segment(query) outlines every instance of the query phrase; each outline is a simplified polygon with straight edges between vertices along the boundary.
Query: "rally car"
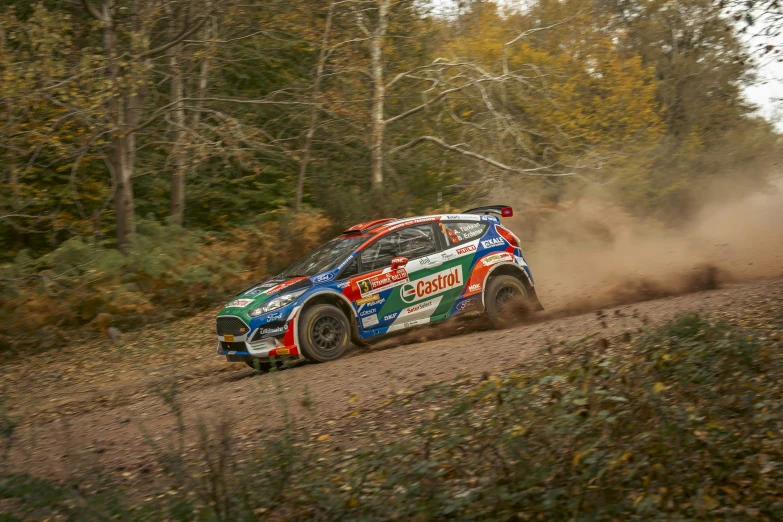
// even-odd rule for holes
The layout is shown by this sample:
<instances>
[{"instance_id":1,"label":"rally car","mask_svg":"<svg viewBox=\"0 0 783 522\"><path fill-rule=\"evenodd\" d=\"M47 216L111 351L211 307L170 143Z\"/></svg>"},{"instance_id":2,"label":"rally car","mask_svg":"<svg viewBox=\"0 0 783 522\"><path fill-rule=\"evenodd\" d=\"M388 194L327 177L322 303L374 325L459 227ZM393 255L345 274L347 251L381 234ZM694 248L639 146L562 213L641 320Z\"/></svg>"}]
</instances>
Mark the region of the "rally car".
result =
<instances>
[{"instance_id":1,"label":"rally car","mask_svg":"<svg viewBox=\"0 0 783 522\"><path fill-rule=\"evenodd\" d=\"M494 325L502 326L514 319L520 301L529 309L541 309L534 287L533 276L523 256L518 237L500 223L500 218L514 215L511 207L498 205L471 209L459 214L434 215L401 219L381 219L356 225L308 254L278 275L244 290L225 306L217 318L218 352L230 361L243 362L258 369L267 370L285 358L323 362L340 358L351 342L364 346L370 339L455 316L485 314Z\"/></svg>"}]
</instances>

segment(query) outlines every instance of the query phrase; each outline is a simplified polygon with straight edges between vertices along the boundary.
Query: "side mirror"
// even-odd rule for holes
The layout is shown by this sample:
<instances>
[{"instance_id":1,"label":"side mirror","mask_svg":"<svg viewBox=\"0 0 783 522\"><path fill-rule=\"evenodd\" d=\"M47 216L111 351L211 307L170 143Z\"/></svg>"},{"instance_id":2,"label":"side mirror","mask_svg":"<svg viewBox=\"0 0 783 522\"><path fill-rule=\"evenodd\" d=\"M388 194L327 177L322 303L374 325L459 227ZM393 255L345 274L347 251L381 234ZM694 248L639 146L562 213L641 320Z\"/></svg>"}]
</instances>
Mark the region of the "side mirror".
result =
<instances>
[{"instance_id":1,"label":"side mirror","mask_svg":"<svg viewBox=\"0 0 783 522\"><path fill-rule=\"evenodd\" d=\"M403 267L407 265L408 261L408 258L404 257L396 257L392 259L391 264L392 270L396 270Z\"/></svg>"}]
</instances>

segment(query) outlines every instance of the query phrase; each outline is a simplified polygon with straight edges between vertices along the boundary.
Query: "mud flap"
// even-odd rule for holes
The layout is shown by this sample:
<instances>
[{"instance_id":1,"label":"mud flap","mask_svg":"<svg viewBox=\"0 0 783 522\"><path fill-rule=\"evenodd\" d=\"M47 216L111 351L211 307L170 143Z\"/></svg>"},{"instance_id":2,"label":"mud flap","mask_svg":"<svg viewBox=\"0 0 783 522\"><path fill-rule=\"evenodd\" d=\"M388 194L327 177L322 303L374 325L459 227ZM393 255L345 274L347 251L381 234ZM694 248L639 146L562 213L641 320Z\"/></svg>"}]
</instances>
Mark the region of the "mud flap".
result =
<instances>
[{"instance_id":1,"label":"mud flap","mask_svg":"<svg viewBox=\"0 0 783 522\"><path fill-rule=\"evenodd\" d=\"M532 305L530 309L532 311L543 311L544 308L537 296L536 292L534 287L531 287L526 284L525 286L527 291L531 294L528 300Z\"/></svg>"}]
</instances>

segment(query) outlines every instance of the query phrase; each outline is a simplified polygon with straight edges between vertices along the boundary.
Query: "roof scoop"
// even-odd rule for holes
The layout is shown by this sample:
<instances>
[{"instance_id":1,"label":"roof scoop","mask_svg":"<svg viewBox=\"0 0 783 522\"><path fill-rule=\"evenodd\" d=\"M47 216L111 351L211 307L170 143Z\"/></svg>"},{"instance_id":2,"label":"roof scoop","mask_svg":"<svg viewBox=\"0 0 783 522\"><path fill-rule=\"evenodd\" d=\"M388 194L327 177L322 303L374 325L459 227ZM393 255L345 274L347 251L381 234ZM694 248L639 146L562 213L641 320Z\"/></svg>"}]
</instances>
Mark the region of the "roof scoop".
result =
<instances>
[{"instance_id":1,"label":"roof scoop","mask_svg":"<svg viewBox=\"0 0 783 522\"><path fill-rule=\"evenodd\" d=\"M397 220L394 218L385 218L381 219L372 221L358 224L351 227L343 231L343 234L350 235L360 235L384 223Z\"/></svg>"},{"instance_id":2,"label":"roof scoop","mask_svg":"<svg viewBox=\"0 0 783 522\"><path fill-rule=\"evenodd\" d=\"M498 215L504 217L513 217L513 210L511 206L505 205L491 205L489 206L485 206L473 208L462 212L462 214L493 214Z\"/></svg>"}]
</instances>

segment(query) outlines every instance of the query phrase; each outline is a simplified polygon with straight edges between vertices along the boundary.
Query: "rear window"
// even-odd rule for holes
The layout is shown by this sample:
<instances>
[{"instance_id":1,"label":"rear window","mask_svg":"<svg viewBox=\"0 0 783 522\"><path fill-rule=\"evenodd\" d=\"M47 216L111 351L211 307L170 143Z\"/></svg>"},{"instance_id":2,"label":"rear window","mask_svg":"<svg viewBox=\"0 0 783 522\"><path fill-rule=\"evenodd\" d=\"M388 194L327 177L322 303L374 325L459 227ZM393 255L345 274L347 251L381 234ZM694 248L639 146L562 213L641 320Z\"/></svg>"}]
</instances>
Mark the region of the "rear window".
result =
<instances>
[{"instance_id":1,"label":"rear window","mask_svg":"<svg viewBox=\"0 0 783 522\"><path fill-rule=\"evenodd\" d=\"M489 225L487 222L469 221L441 221L439 225L449 247L457 246L464 243L471 241L480 237L486 232Z\"/></svg>"}]
</instances>

